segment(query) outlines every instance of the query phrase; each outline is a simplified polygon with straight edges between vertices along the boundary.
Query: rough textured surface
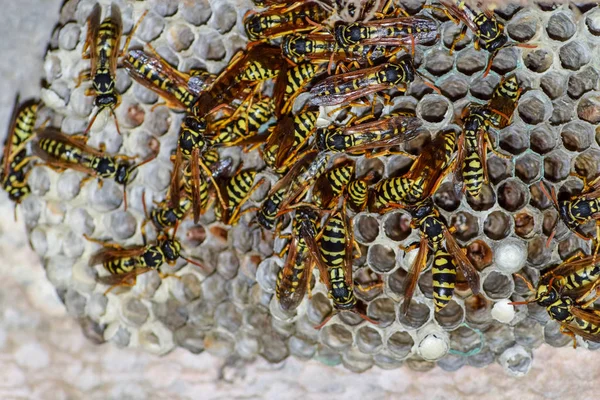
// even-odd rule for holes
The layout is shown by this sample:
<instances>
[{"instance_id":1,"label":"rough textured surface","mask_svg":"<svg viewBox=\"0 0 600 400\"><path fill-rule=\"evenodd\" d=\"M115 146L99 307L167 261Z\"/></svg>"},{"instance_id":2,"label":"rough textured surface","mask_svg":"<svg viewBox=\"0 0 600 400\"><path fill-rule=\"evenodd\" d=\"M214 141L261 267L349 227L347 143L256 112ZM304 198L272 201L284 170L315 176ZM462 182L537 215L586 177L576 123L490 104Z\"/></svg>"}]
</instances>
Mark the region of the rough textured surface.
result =
<instances>
[{"instance_id":1,"label":"rough textured surface","mask_svg":"<svg viewBox=\"0 0 600 400\"><path fill-rule=\"evenodd\" d=\"M30 260L27 265L36 264L31 254L25 256L14 250L26 248L24 236L15 236L13 227L3 233L3 244L7 244L9 250L3 249L2 253L14 258L6 258L2 260L2 273L7 278L2 280L2 286L6 284L5 297L2 308L8 340L4 341L6 354L14 354L14 360L7 361L5 371L12 371L6 376L14 376L13 385L5 385L14 388L26 386L32 391L43 370L41 367L65 362L69 365L80 365L75 360L75 355L88 354L87 367L96 370L94 363L113 373L124 365L137 370L143 370L147 373L131 382L124 380L122 384L116 384L111 394L118 398L122 393L135 394L143 393L144 380L150 380L157 388L162 388L163 392L155 390L151 392L172 395L177 392L181 395L198 393L198 390L207 390L217 387L225 391L221 395L241 394L248 395L255 386L255 394L264 394L260 386L269 381L287 382L299 391L320 392L333 391L341 395L345 389L352 394L361 393L365 390L355 378L351 384L343 384L344 377L352 374L338 369L332 369L313 363L301 364L294 360L287 361L282 373L292 378L284 378L272 371L280 368L267 366L263 361L257 361L257 366L239 369L233 366L223 368L221 376L225 382L230 381L245 384L245 389L239 389L220 383L210 383L218 376L215 369L201 378L190 378L184 373L186 368L192 368L204 371L217 365L217 361L206 354L196 357L179 350L159 361L152 356L136 354L127 350L100 351L89 348L89 344L81 342L79 332L72 330L72 322L62 314L61 308L55 300L51 300L52 289L43 281L40 270L25 268L14 268L24 260ZM500 373L500 368L493 366L480 374L486 379L475 379L468 369L463 370L457 375L445 377L447 386L440 385L440 369L435 369L425 375L416 375L420 378L405 376L406 372L384 372L377 369L366 374L372 374L376 382L380 382L381 392L363 392L378 397L401 393L417 393L423 389L432 390L425 395L460 395L467 397L471 394L476 395L480 398L491 392L491 385L498 384L499 389L510 396L510 390L517 390L517 386L508 379L501 379L496 376ZM542 351L535 353L536 361L527 382L536 382L537 390L529 389L528 383L519 382L518 389L522 399L523 388L533 398L539 394L539 387L554 389L551 394L568 393L568 385L558 383L559 368L548 369L544 359L550 353L554 359L568 360L572 354L576 354L583 360L567 364L565 370L582 378L578 383L578 391L583 397L588 389L585 384L596 372L593 367L592 354L579 350L575 353L569 349L557 350L545 347ZM78 391L102 385L92 373L88 382L83 377L82 369L77 369L73 378L67 379L63 368L57 367L55 370L62 381L57 386L67 387L65 382L78 382L65 393L78 397ZM70 291L64 297L69 312L75 316L82 315L81 297L76 292ZM102 315L104 299L93 294L87 308L88 315ZM371 349L376 340L368 339L377 336L367 332L358 334L357 338L361 351ZM12 215L11 207L3 194L3 227L10 226ZM408 338L399 336L397 340L389 341L390 351L402 352L403 342ZM525 336L521 336L521 327L515 327L515 335L519 341L524 340L529 344L536 343L527 339L527 326L525 326ZM477 357L469 358L470 364L485 365L485 352ZM127 335L118 330L114 335L117 343L127 344ZM104 375L105 382L114 382L120 380L120 374ZM93 326L87 326L88 335L101 341ZM30 299L30 305L24 302L17 307L14 303L15 298ZM537 129L531 131L532 137L536 131L540 138L552 137ZM440 366L450 369L462 363L444 363L440 362ZM323 387L317 382L330 383L335 379L335 388ZM419 369L430 368L426 365L411 362L410 366ZM17 290L15 282L21 282L27 288L22 291ZM135 315L138 308L134 305L126 308ZM167 375L163 371L179 371L180 375ZM503 362L509 362L512 352L502 358ZM548 146L548 142L542 139L539 147ZM342 347L346 333L336 335L341 338ZM552 343L563 345L568 341L560 340ZM171 376L170 381L159 383L167 376ZM429 389L435 386L428 384L429 380L436 382L435 389ZM236 327L224 321L222 326ZM105 397L106 393L97 392L100 397ZM154 310L155 315L160 316L162 312ZM35 311L35 304L43 311ZM69 353L73 359L65 361ZM141 321L135 316L132 322ZM550 337L544 332L547 342ZM389 388L390 382L394 382L394 386ZM44 387L43 392L52 391ZM29 385L22 385L26 379ZM5 114L11 112L3 108ZM51 379L46 374L43 379ZM81 254L75 254L70 257L77 257ZM6 102L12 105L12 99ZM221 349L227 351L227 345ZM575 356L570 360L579 360ZM498 286L492 282L491 287ZM52 342L52 337L58 338ZM177 326L176 320L172 325ZM206 367L203 363L211 364ZM166 365L172 361L173 365Z\"/></svg>"}]
</instances>

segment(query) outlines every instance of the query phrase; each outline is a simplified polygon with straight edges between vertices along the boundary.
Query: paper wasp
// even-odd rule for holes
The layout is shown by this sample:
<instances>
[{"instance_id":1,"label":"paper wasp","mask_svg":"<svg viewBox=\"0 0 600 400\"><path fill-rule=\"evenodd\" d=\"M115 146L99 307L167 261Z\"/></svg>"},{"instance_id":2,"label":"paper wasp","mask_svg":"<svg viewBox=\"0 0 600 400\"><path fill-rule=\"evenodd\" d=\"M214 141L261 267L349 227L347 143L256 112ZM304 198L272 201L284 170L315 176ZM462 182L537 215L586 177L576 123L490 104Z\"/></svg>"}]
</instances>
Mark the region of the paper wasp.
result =
<instances>
[{"instance_id":1,"label":"paper wasp","mask_svg":"<svg viewBox=\"0 0 600 400\"><path fill-rule=\"evenodd\" d=\"M145 192L143 196L143 203L146 219L142 225L142 233L145 233L145 226L148 221L152 222L158 231L164 231L175 226L179 222L183 220L194 207L200 208L194 212L200 214L206 209L208 204L209 190L207 182L203 179L200 179L197 198L194 198L191 167L188 163L184 169L180 187L181 192L179 203L174 207L170 207L168 201L164 201L160 203L148 214L145 201ZM228 173L232 166L233 160L228 157L219 161L219 156L215 149L204 154L205 164L211 168L212 176L208 179L215 179Z\"/></svg>"},{"instance_id":2,"label":"paper wasp","mask_svg":"<svg viewBox=\"0 0 600 400\"><path fill-rule=\"evenodd\" d=\"M430 246L434 253L432 272L433 276L433 294L436 311L440 310L448 304L452 297L454 290L456 278L456 266L461 270L474 294L479 293L480 287L479 274L452 235L455 230L454 226L448 228L435 207L432 200L430 198L409 210L412 216L411 227L420 230L420 240L418 253L405 279L404 292L404 301L402 307L402 313L407 313L418 279L426 264ZM410 251L412 246L404 250Z\"/></svg>"},{"instance_id":3,"label":"paper wasp","mask_svg":"<svg viewBox=\"0 0 600 400\"><path fill-rule=\"evenodd\" d=\"M214 136L209 139L212 146L234 146L240 144L245 141L258 134L260 128L272 118L275 108L274 99L266 97L261 100L249 103L248 101L240 106L240 110L236 112L233 119L228 119L224 122L218 121L219 128L216 128Z\"/></svg>"},{"instance_id":4,"label":"paper wasp","mask_svg":"<svg viewBox=\"0 0 600 400\"><path fill-rule=\"evenodd\" d=\"M70 137L62 133L57 128L47 128L38 134L38 139L34 146L34 154L44 162L44 164L56 170L72 169L100 179L114 179L116 183L124 185L124 198L125 210L127 206L127 196L126 185L132 178L133 171L156 158L157 152L138 164L133 165L127 161L132 157L121 155L113 156L107 155L101 151L86 145L82 137ZM86 178L81 182L82 186L89 178Z\"/></svg>"},{"instance_id":5,"label":"paper wasp","mask_svg":"<svg viewBox=\"0 0 600 400\"><path fill-rule=\"evenodd\" d=\"M94 104L98 109L90 121L83 135L88 133L98 114L104 109L108 109L112 115L118 132L121 133L114 109L120 104L120 96L116 89L116 74L118 57L126 50L133 35L146 13L140 18L128 36L121 53L120 42L123 28L120 9L115 3L111 3L111 14L101 22L101 7L97 2L88 18L88 27L86 39L83 47L82 58L90 60L90 70L81 74L79 78L79 83L84 80L91 79L92 87L87 90L86 94L95 96Z\"/></svg>"},{"instance_id":6,"label":"paper wasp","mask_svg":"<svg viewBox=\"0 0 600 400\"><path fill-rule=\"evenodd\" d=\"M208 88L215 77L207 72L199 70L189 72L189 74L178 71L161 58L156 55L149 54L141 50L130 50L123 62L124 66L132 78L141 85L153 91L165 100L167 107L177 110L186 110L190 108L200 94Z\"/></svg>"},{"instance_id":7,"label":"paper wasp","mask_svg":"<svg viewBox=\"0 0 600 400\"><path fill-rule=\"evenodd\" d=\"M309 101L308 105L319 106L328 106L346 103L352 104L353 101L365 96L395 87L401 91L405 91L408 84L414 80L416 73L414 66L410 57L404 57L395 62L389 62L373 67L353 71L337 75L331 76L316 84L311 88L310 92L312 96Z\"/></svg>"},{"instance_id":8,"label":"paper wasp","mask_svg":"<svg viewBox=\"0 0 600 400\"><path fill-rule=\"evenodd\" d=\"M354 294L354 286L352 266L354 242L351 223L342 211L338 209L331 214L328 218L319 234L318 244L322 261L316 263L319 268L320 279L328 289L328 295L333 301L335 310L344 311L353 311L366 321L377 324L377 322L369 318L358 309L358 301ZM325 325L334 314L331 314L314 329L319 329Z\"/></svg>"},{"instance_id":9,"label":"paper wasp","mask_svg":"<svg viewBox=\"0 0 600 400\"><path fill-rule=\"evenodd\" d=\"M487 106L491 113L489 121L493 126L499 129L505 128L507 126L511 123L513 115L518 103L522 90L520 87L515 74L510 74L512 75L505 76L498 85L497 85Z\"/></svg>"},{"instance_id":10,"label":"paper wasp","mask_svg":"<svg viewBox=\"0 0 600 400\"><path fill-rule=\"evenodd\" d=\"M329 210L336 206L337 201L343 194L349 182L353 179L355 170L355 163L351 160L343 160L336 163L325 173L320 176L314 183L312 191L312 203L316 206L323 210Z\"/></svg>"},{"instance_id":11,"label":"paper wasp","mask_svg":"<svg viewBox=\"0 0 600 400\"><path fill-rule=\"evenodd\" d=\"M267 163L270 167L279 172L283 169L292 164L299 154L307 148L309 140L315 132L317 119L319 115L319 111L317 107L310 107L304 109L294 116L288 114L280 118L270 134L265 145L265 149L273 152L272 161Z\"/></svg>"},{"instance_id":12,"label":"paper wasp","mask_svg":"<svg viewBox=\"0 0 600 400\"><path fill-rule=\"evenodd\" d=\"M476 50L482 49L491 53L486 69L484 73L484 78L488 73L491 68L493 60L501 48L510 46L527 47L533 47L535 46L524 44L507 44L508 38L504 31L504 24L498 21L496 17L492 11L485 7L480 10L471 9L463 0L440 0L440 3L448 10L447 15L456 22L456 18L464 23L463 27L460 33L454 40L450 49L450 54L452 54L456 46L466 35L467 29L470 29L474 34L476 38L474 45Z\"/></svg>"},{"instance_id":13,"label":"paper wasp","mask_svg":"<svg viewBox=\"0 0 600 400\"><path fill-rule=\"evenodd\" d=\"M446 175L450 171L456 146L456 133L452 130L444 130L438 134L432 142L426 146L411 167L408 173L400 177L388 178L378 183L373 190L373 196L375 209L381 210L393 203L415 204L431 196L437 189Z\"/></svg>"},{"instance_id":14,"label":"paper wasp","mask_svg":"<svg viewBox=\"0 0 600 400\"><path fill-rule=\"evenodd\" d=\"M330 16L331 12L325 9L321 3L308 2L297 2L291 6L273 8L262 12L249 11L244 17L244 25L246 34L250 42L259 41L266 41L276 39L289 33L310 30L314 30L316 25L326 20Z\"/></svg>"},{"instance_id":15,"label":"paper wasp","mask_svg":"<svg viewBox=\"0 0 600 400\"><path fill-rule=\"evenodd\" d=\"M347 205L356 212L360 212L364 210L368 203L369 195L369 188L375 178L375 174L372 172L363 177L351 180L347 185L345 193Z\"/></svg>"},{"instance_id":16,"label":"paper wasp","mask_svg":"<svg viewBox=\"0 0 600 400\"><path fill-rule=\"evenodd\" d=\"M259 179L259 181L254 184L257 172L254 170L241 170L232 177L225 181L221 188L221 192L224 198L226 207L215 208L215 215L220 221L227 225L235 225L244 213L257 210L254 207L241 211L242 206L246 203L251 196L264 182L264 178Z\"/></svg>"},{"instance_id":17,"label":"paper wasp","mask_svg":"<svg viewBox=\"0 0 600 400\"><path fill-rule=\"evenodd\" d=\"M161 233L156 243L147 245L124 248L117 244L108 243L85 236L89 241L101 244L103 248L91 257L89 263L90 268L101 263L110 274L109 276L96 278L101 283L110 286L106 293L118 286L134 286L136 282L136 277L146 272L153 270L157 270L165 263L172 265L180 258L191 264L198 266L204 270L206 269L203 265L191 259L184 257L181 253L181 243L175 238L169 238L165 235ZM163 277L170 276L167 274L159 274Z\"/></svg>"},{"instance_id":18,"label":"paper wasp","mask_svg":"<svg viewBox=\"0 0 600 400\"><path fill-rule=\"evenodd\" d=\"M290 112L295 99L303 92L304 88L322 69L320 65L308 62L304 62L292 67L284 64L281 71L276 80L274 90L274 100L276 107L275 114L278 118Z\"/></svg>"},{"instance_id":19,"label":"paper wasp","mask_svg":"<svg viewBox=\"0 0 600 400\"><path fill-rule=\"evenodd\" d=\"M585 177L580 177L583 180L584 186L581 194L573 196L566 200L558 201L554 186L549 194L543 182L539 184L542 191L552 202L558 212L560 218L563 222L571 231L584 240L595 240L595 247L594 254L597 254L600 247L600 176L594 179L589 183ZM596 225L596 237L586 235L579 231L579 227L591 221L595 221ZM556 226L547 242L548 246L556 232Z\"/></svg>"},{"instance_id":20,"label":"paper wasp","mask_svg":"<svg viewBox=\"0 0 600 400\"><path fill-rule=\"evenodd\" d=\"M319 213L309 207L300 207L295 210L295 215L292 221L292 229L291 240L287 249L287 257L284 265L278 274L276 285L276 296L282 309L288 311L292 311L296 309L303 299L306 292L310 284L314 263L323 263L316 239L318 233ZM326 266L321 266L322 269L326 270Z\"/></svg>"},{"instance_id":21,"label":"paper wasp","mask_svg":"<svg viewBox=\"0 0 600 400\"><path fill-rule=\"evenodd\" d=\"M600 273L600 267L594 255L587 256L577 255L566 260L561 264L543 273L538 282L536 289L529 280L520 274L515 275L523 280L534 295L533 299L525 301L512 302L513 305L520 305L535 302L546 309L552 319L558 321L561 325L561 332L573 338L576 347L575 335L579 335L585 339L596 342L600 341L600 314L595 310L590 308L600 295L598 288Z\"/></svg>"},{"instance_id":22,"label":"paper wasp","mask_svg":"<svg viewBox=\"0 0 600 400\"><path fill-rule=\"evenodd\" d=\"M343 152L347 154L358 155L363 154L371 150L383 148L385 153L376 153L371 156L389 153L388 148L405 142L413 138L418 134L417 130L421 125L421 121L412 114L408 113L394 113L390 115L374 121L336 128L335 126L326 128L321 128L317 130L317 136L316 140L317 148L324 151Z\"/></svg>"},{"instance_id":23,"label":"paper wasp","mask_svg":"<svg viewBox=\"0 0 600 400\"><path fill-rule=\"evenodd\" d=\"M410 45L413 49L416 44L431 42L437 39L439 35L437 22L429 17L419 16L378 19L366 22L342 23L336 24L334 34L337 44L343 48L347 48L356 45L374 45L385 46L404 47Z\"/></svg>"},{"instance_id":24,"label":"paper wasp","mask_svg":"<svg viewBox=\"0 0 600 400\"><path fill-rule=\"evenodd\" d=\"M355 61L361 64L373 65L380 60L386 59L392 56L392 50L384 46L351 45L342 47L337 44L334 36L328 33L320 32L321 33L303 34L291 34L284 37L281 46L282 52L285 57L297 64L307 61L316 64L324 62L329 62L328 72L331 74L331 70L332 64L341 61Z\"/></svg>"}]
</instances>

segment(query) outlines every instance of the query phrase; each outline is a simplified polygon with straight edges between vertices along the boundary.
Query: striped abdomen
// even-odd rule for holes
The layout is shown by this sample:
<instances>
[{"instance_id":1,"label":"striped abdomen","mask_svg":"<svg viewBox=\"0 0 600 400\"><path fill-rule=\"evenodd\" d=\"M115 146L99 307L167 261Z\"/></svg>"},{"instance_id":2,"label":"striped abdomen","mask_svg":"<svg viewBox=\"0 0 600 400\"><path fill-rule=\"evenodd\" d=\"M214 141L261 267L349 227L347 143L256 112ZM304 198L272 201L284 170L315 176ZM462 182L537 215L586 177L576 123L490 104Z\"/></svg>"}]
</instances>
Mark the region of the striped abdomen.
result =
<instances>
[{"instance_id":1,"label":"striped abdomen","mask_svg":"<svg viewBox=\"0 0 600 400\"><path fill-rule=\"evenodd\" d=\"M274 226L277 218L276 216L278 212L284 196L286 189L285 187L280 189L265 199L260 209L257 214L257 220L260 226L266 229L272 229Z\"/></svg>"},{"instance_id":2,"label":"striped abdomen","mask_svg":"<svg viewBox=\"0 0 600 400\"><path fill-rule=\"evenodd\" d=\"M410 199L410 191L414 183L411 179L403 177L398 177L394 178L389 178L382 181L375 186L375 205L377 208L381 208L393 203L400 203L405 202Z\"/></svg>"},{"instance_id":3,"label":"striped abdomen","mask_svg":"<svg viewBox=\"0 0 600 400\"><path fill-rule=\"evenodd\" d=\"M464 159L462 167L462 175L464 182L466 191L472 196L476 198L479 196L485 179L483 166L481 158L477 151L469 151Z\"/></svg>"},{"instance_id":4,"label":"striped abdomen","mask_svg":"<svg viewBox=\"0 0 600 400\"><path fill-rule=\"evenodd\" d=\"M366 205L368 198L368 183L362 179L358 179L350 182L347 186L348 201L355 210L362 210Z\"/></svg>"},{"instance_id":5,"label":"striped abdomen","mask_svg":"<svg viewBox=\"0 0 600 400\"><path fill-rule=\"evenodd\" d=\"M12 135L12 144L13 148L29 140L33 135L37 117L37 111L40 105L36 102L28 102L18 111L15 122L14 132Z\"/></svg>"},{"instance_id":6,"label":"striped abdomen","mask_svg":"<svg viewBox=\"0 0 600 400\"><path fill-rule=\"evenodd\" d=\"M78 148L54 139L43 138L39 140L39 148L48 154L66 163L75 164L82 164L89 165L90 160L92 157L84 153Z\"/></svg>"},{"instance_id":7,"label":"striped abdomen","mask_svg":"<svg viewBox=\"0 0 600 400\"><path fill-rule=\"evenodd\" d=\"M441 245L435 253L432 267L433 289L433 296L435 307L435 311L438 312L446 306L452 298L455 286L456 278L456 264L453 256L446 251Z\"/></svg>"}]
</instances>

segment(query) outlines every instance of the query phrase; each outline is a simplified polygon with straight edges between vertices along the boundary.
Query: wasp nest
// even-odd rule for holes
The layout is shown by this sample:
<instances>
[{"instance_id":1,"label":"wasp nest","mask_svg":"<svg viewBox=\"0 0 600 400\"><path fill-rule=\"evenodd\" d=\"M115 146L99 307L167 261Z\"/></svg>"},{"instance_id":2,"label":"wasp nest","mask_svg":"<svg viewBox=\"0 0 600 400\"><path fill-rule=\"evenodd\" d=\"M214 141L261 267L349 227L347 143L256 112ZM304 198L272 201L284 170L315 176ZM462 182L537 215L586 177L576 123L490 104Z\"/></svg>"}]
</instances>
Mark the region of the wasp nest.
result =
<instances>
[{"instance_id":1,"label":"wasp nest","mask_svg":"<svg viewBox=\"0 0 600 400\"><path fill-rule=\"evenodd\" d=\"M85 240L84 234L126 245L141 244L140 226L145 217L141 198L160 200L165 196L172 168L171 157L183 115L160 105L158 95L131 81L124 69L118 69L117 90L124 95L116 113L123 135L118 134L109 112L101 112L91 130L90 146L106 145L106 151L144 158L150 154L151 137L161 142L158 158L140 168L127 190L129 207L124 212L122 188L109 179L99 186L93 180L80 187L83 174L69 170L60 174L45 167L35 166L29 179L33 194L23 202L21 210L29 230L30 239L69 313L80 320L92 340L164 354L179 346L193 352L251 360L259 356L275 364L290 356L319 360L330 365L342 364L353 371L363 371L375 365L387 369L404 365L423 372L436 366L453 371L464 365L481 367L497 361L512 374L525 374L532 364L532 350L544 343L560 347L570 343L544 309L534 304L515 308L507 303L514 293L527 298L529 289L512 275L522 269L535 278L544 267L588 245L561 225L550 247L545 246L558 215L538 186L542 179L564 192L581 185L569 172L591 177L600 174L600 153L595 126L600 120L599 72L592 52L600 34L600 9L542 5L528 7L508 6L496 11L512 41L535 43L535 48L506 47L499 52L487 77L482 77L489 53L473 49L471 32L449 56L449 46L461 27L439 15L441 39L433 44L417 46L415 60L421 72L434 80L442 95L419 83L412 84L406 96L395 99L396 108L414 109L428 130L407 144L406 151L417 155L439 129L451 123L469 102L486 103L503 74L515 73L524 91L511 125L495 133L500 149L513 156L508 160L489 154L488 163L490 182L478 199L467 196L457 199L450 176L433 197L448 223L457 227L456 237L480 272L482 292L474 297L466 285L459 285L451 303L439 313L434 314L431 271L423 273L406 316L401 311L404 281L413 256L399 248L419 240L417 231L410 228L410 214L400 210L381 215L362 211L354 217L354 233L363 255L353 263L356 283L384 282L380 290L356 293L367 304L366 315L379 323L372 324L347 311L337 314L320 330L314 329L333 309L325 288L316 280L312 293L291 316L280 311L274 298L275 282L283 261L273 254L273 245L245 216L234 228L216 222L212 210L202 216L198 225L187 219L177 230L185 255L201 260L210 272L180 260L172 269L163 265L162 272L178 275L161 279L156 271L140 275L134 288L118 288L104 295L107 286L97 284L96 275L105 273L101 267L90 268L87 262L98 246ZM201 67L218 74L236 52L247 44L241 19L252 3L232 0L151 0L146 2L117 0L127 33L146 8L150 10L135 34L130 49L150 42L162 58L181 71ZM65 3L45 61L46 86L41 96L52 116L52 124L71 135L85 130L92 112L93 98L84 94L89 82L76 87L78 73L90 66L81 56L86 34L86 20L96 0L70 0ZM375 170L381 177L392 176L407 170L411 159L398 156L376 159L356 159L359 176ZM221 151L246 167L262 170L265 165L256 151L245 153L235 147ZM409 13L420 12L424 2L407 0L402 4ZM266 185L252 196L248 206L259 205L267 190ZM273 175L259 171L259 175L274 183ZM105 13L111 2L101 1Z\"/></svg>"}]
</instances>

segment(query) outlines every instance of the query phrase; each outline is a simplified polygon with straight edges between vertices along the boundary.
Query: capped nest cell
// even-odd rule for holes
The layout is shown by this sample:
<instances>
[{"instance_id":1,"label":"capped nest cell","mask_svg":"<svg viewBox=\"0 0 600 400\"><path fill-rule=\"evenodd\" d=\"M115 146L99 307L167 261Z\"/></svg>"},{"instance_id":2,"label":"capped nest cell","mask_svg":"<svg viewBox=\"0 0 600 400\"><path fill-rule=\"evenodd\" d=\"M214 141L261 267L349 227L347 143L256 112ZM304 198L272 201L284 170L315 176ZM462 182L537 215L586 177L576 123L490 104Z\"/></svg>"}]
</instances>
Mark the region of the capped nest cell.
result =
<instances>
[{"instance_id":1,"label":"capped nest cell","mask_svg":"<svg viewBox=\"0 0 600 400\"><path fill-rule=\"evenodd\" d=\"M145 217L141 195L148 203L165 198L172 168L171 157L184 114L166 108L156 94L132 81L123 68L117 71L117 86L123 101L115 111L123 134L119 136L109 112L100 113L90 132L90 144L104 143L108 152L145 158L154 139L160 143L159 156L138 170L127 190L127 211L123 206L123 188L107 179L100 188L93 180L80 187L82 174L70 171L61 174L37 165L29 177L33 194L24 201L19 211L28 228L30 240L68 312L83 325L85 334L96 342L109 341L120 347L136 347L162 355L180 346L195 354L206 352L223 358L234 357L249 361L261 357L276 364L290 356L363 371L375 366L387 369L404 366L424 372L437 365L450 372L466 365L483 367L496 361L513 375L525 375L531 366L534 349L544 343L560 347L571 343L538 305L514 307L506 303L515 294L527 298L527 288L512 275L520 271L533 278L545 267L589 246L560 225L550 247L545 246L557 214L538 187L542 179L561 193L579 183L570 173L596 177L600 151L595 126L600 120L599 67L592 54L600 33L599 8L507 6L496 11L505 22L510 41L535 43L535 48L508 47L499 52L488 76L482 77L489 53L473 49L470 31L451 56L448 49L460 27L440 14L440 40L416 47L419 71L432 79L442 94L415 82L404 97L395 97L401 108L413 109L424 122L424 133L406 145L407 152L417 155L441 127L448 126L469 102L486 103L503 74L514 73L525 90L510 126L493 134L500 150L512 156L506 160L489 153L488 166L490 181L478 199L456 195L450 174L433 198L446 221L457 228L455 236L479 271L482 291L474 296L460 276L454 298L442 312L434 313L431 270L422 273L406 316L401 312L404 281L414 255L401 249L419 240L419 231L410 227L411 215L400 209L381 215L364 210L353 217L354 234L363 255L353 265L357 297L366 304L366 316L379 322L374 325L351 312L339 312L320 331L315 329L333 310L323 283L313 277L312 292L291 315L279 309L273 292L282 260L273 253L273 236L265 235L244 216L234 228L217 222L212 209L202 215L198 224L187 218L176 231L185 255L203 262L204 269L180 260L172 267L162 266L163 279L155 270L138 276L134 288L117 288L105 294L106 286L97 283L96 276L105 273L101 267L88 267L89 258L99 247L84 238L84 234L128 246L141 243L141 225ZM145 10L150 10L133 37L130 49L150 43L159 55L182 72L201 66L213 74L221 71L236 52L247 44L241 19L254 4L242 0L150 1L117 0L127 33ZM51 115L51 123L68 135L85 131L93 110L92 99L83 93L90 83L77 86L77 75L90 64L81 58L86 32L86 20L96 0L67 0L43 65L47 84L40 95ZM404 173L412 160L401 155L376 159L355 158L361 175L371 170L386 178ZM225 148L221 152L275 184L257 152L244 152L237 148ZM404 8L412 14L422 11L422 1L405 0ZM254 193L247 206L259 205L268 190L264 188ZM359 289L374 282L384 283L372 292ZM111 2L101 1L105 13Z\"/></svg>"}]
</instances>

